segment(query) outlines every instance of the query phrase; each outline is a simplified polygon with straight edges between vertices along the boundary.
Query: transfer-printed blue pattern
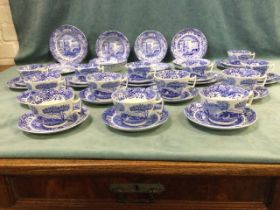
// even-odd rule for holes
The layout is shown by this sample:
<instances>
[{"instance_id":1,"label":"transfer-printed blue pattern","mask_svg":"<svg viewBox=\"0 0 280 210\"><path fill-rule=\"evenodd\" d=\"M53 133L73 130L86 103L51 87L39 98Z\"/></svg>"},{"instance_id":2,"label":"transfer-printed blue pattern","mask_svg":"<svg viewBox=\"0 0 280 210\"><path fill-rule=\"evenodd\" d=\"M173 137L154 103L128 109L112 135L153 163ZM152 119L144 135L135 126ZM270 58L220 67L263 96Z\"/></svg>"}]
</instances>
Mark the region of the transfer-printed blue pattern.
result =
<instances>
[{"instance_id":1,"label":"transfer-printed blue pattern","mask_svg":"<svg viewBox=\"0 0 280 210\"><path fill-rule=\"evenodd\" d=\"M74 26L70 25L63 25L58 28L51 34L50 41L50 50L53 56L58 62L63 63L80 63L85 57L87 55L88 47L87 39L83 32Z\"/></svg>"}]
</instances>

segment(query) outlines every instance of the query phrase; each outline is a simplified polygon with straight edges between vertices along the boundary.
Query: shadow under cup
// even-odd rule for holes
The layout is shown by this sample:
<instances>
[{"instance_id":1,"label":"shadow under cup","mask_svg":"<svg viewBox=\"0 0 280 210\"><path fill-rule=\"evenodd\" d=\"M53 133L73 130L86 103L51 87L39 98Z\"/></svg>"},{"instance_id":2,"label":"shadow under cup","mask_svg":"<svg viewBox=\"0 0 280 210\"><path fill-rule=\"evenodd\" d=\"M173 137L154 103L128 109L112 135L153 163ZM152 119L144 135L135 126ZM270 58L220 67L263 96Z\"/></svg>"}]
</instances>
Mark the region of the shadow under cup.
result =
<instances>
[{"instance_id":1,"label":"shadow under cup","mask_svg":"<svg viewBox=\"0 0 280 210\"><path fill-rule=\"evenodd\" d=\"M130 126L140 126L146 124L149 120L152 121L156 121L160 120L160 118L163 108L163 100L156 91L148 88L147 89L143 88L135 88L133 89L129 88L127 89L114 92L112 96L113 101L116 112L121 118L123 124ZM156 120L153 118L157 118Z\"/></svg>"}]
</instances>

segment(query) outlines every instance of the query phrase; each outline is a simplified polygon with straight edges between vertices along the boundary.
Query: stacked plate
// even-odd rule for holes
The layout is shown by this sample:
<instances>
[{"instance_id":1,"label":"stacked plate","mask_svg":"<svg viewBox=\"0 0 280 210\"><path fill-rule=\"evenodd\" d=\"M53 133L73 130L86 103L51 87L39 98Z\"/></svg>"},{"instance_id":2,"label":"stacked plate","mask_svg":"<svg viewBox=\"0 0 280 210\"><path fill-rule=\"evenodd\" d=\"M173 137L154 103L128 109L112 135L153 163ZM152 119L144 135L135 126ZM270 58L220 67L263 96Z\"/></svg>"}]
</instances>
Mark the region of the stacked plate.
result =
<instances>
[{"instance_id":1,"label":"stacked plate","mask_svg":"<svg viewBox=\"0 0 280 210\"><path fill-rule=\"evenodd\" d=\"M155 71L159 71L170 68L169 64L160 62L165 58L167 52L168 46L167 42L164 35L157 31L149 30L141 33L136 39L134 46L134 50L137 57L140 61L126 64L128 70L129 84L127 84L131 87L146 87L150 86L154 84L153 77Z\"/></svg>"}]
</instances>

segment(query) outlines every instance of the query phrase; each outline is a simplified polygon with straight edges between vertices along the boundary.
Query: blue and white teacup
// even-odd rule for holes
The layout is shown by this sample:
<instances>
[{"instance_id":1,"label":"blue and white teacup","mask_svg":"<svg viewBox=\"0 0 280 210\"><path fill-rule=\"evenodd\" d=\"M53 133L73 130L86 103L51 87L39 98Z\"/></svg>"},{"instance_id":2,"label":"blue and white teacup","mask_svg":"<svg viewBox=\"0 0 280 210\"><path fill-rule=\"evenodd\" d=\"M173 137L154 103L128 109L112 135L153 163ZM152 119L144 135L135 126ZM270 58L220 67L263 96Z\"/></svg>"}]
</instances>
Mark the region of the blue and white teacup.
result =
<instances>
[{"instance_id":1,"label":"blue and white teacup","mask_svg":"<svg viewBox=\"0 0 280 210\"><path fill-rule=\"evenodd\" d=\"M230 125L236 123L240 117L240 116L244 111L245 108L250 106L253 100L254 96L253 91L249 91L243 88L236 86L230 85L216 84L218 85L213 85L209 87L204 88L200 93L203 105L203 109L208 116L209 121L218 125Z\"/></svg>"},{"instance_id":2,"label":"blue and white teacup","mask_svg":"<svg viewBox=\"0 0 280 210\"><path fill-rule=\"evenodd\" d=\"M87 75L99 72L104 72L104 67L93 63L90 63L86 64L76 64L75 66L76 70L75 71L75 75L78 80L83 82L87 82L86 78L87 76Z\"/></svg>"},{"instance_id":3,"label":"blue and white teacup","mask_svg":"<svg viewBox=\"0 0 280 210\"><path fill-rule=\"evenodd\" d=\"M61 73L58 69L54 71L38 72L34 74L27 76L24 77L24 81L26 85L29 90L34 90L53 89L57 89L64 88L66 87L66 83L64 78L61 77Z\"/></svg>"},{"instance_id":4,"label":"blue and white teacup","mask_svg":"<svg viewBox=\"0 0 280 210\"><path fill-rule=\"evenodd\" d=\"M81 103L80 99L75 96L73 89L69 88L65 89L58 89L60 90L51 89L38 91L34 91L32 95L27 98L27 103L29 107L32 111L37 117L37 119L41 122L43 126L52 128L61 126L67 122L67 120L71 120L74 114L81 111Z\"/></svg>"},{"instance_id":5,"label":"blue and white teacup","mask_svg":"<svg viewBox=\"0 0 280 210\"><path fill-rule=\"evenodd\" d=\"M261 73L262 76L266 74L268 70L273 68L274 66L274 65L265 60L257 59L249 59L251 60L247 60L241 61L241 63L244 67L252 69L257 71Z\"/></svg>"},{"instance_id":6,"label":"blue and white teacup","mask_svg":"<svg viewBox=\"0 0 280 210\"><path fill-rule=\"evenodd\" d=\"M89 84L89 87L94 94L96 98L101 99L110 99L113 92L119 89L128 87L127 86L128 80L126 74L117 73L113 72L97 72L99 73L95 73L87 75L86 79Z\"/></svg>"},{"instance_id":7,"label":"blue and white teacup","mask_svg":"<svg viewBox=\"0 0 280 210\"><path fill-rule=\"evenodd\" d=\"M155 81L161 95L164 99L172 99L181 98L184 94L184 93L189 91L189 90L195 86L196 82L196 76L191 76L190 72L185 70L165 70L157 72L156 71L155 77Z\"/></svg>"},{"instance_id":8,"label":"blue and white teacup","mask_svg":"<svg viewBox=\"0 0 280 210\"><path fill-rule=\"evenodd\" d=\"M223 82L224 84L233 85L239 86L249 90L253 90L257 87L260 86L264 86L266 82L267 76L268 75L265 75L261 76L261 73L257 71L251 69L243 68L228 68L230 69L225 69L222 74L224 78ZM258 82L261 81L261 83Z\"/></svg>"},{"instance_id":9,"label":"blue and white teacup","mask_svg":"<svg viewBox=\"0 0 280 210\"><path fill-rule=\"evenodd\" d=\"M150 88L128 88L121 90L115 91L112 95L113 102L115 106L116 112L119 116L120 115L123 123L130 126L140 126L144 124L148 121L151 116L156 115L158 121L162 113L164 104L162 99L158 93L158 92Z\"/></svg>"},{"instance_id":10,"label":"blue and white teacup","mask_svg":"<svg viewBox=\"0 0 280 210\"><path fill-rule=\"evenodd\" d=\"M31 76L39 72L39 73L42 72L47 72L49 69L47 65L48 64L30 64L28 65L20 66L18 69L19 72L22 79L24 79L26 77Z\"/></svg>"},{"instance_id":11,"label":"blue and white teacup","mask_svg":"<svg viewBox=\"0 0 280 210\"><path fill-rule=\"evenodd\" d=\"M145 82L153 80L154 78L155 69L152 67L150 63L141 61L137 61L139 62L134 62L126 64L126 66L128 70L128 74L129 82L136 82L134 83L141 82Z\"/></svg>"},{"instance_id":12,"label":"blue and white teacup","mask_svg":"<svg viewBox=\"0 0 280 210\"><path fill-rule=\"evenodd\" d=\"M254 59L255 57L255 52L254 52L247 50L228 50L227 52L229 61L235 62L233 61L240 60L238 61L243 60Z\"/></svg>"},{"instance_id":13,"label":"blue and white teacup","mask_svg":"<svg viewBox=\"0 0 280 210\"><path fill-rule=\"evenodd\" d=\"M209 60L207 59L189 59L184 61L180 64L183 69L190 70L191 74L197 76L197 78L204 78L206 73L207 72L211 72L213 69L214 64Z\"/></svg>"}]
</instances>

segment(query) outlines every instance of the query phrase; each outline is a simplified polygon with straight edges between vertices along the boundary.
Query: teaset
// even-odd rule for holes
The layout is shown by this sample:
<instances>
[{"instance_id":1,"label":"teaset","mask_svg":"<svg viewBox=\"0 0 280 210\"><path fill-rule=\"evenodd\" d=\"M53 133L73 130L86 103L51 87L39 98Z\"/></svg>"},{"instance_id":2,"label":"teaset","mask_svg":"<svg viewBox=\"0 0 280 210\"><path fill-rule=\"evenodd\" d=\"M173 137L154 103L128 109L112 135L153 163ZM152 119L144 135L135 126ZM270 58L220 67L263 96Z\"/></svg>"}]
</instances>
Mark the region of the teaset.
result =
<instances>
[{"instance_id":1,"label":"teaset","mask_svg":"<svg viewBox=\"0 0 280 210\"><path fill-rule=\"evenodd\" d=\"M200 95L200 100L189 104L183 111L186 118L198 125L214 129L229 130L247 127L256 122L256 113L251 107L252 101L264 98L270 94L266 85L280 82L280 76L269 71L274 67L268 61L257 59L255 52L247 50L227 50L228 57L214 62L204 58L208 45L206 37L199 29L187 28L176 33L171 42L171 51L174 57L173 63L166 63L162 62L166 55L168 47L167 41L161 32L150 30L142 32L136 39L134 45L135 56L140 60L126 63L130 52L130 44L125 35L117 31L106 31L99 36L96 42L95 50L98 57L91 59L87 64L81 63L87 55L88 47L87 39L84 33L74 26L64 25L55 30L50 36L50 52L58 63L54 64L32 64L19 67L19 76L7 82L8 88L26 90L17 97L18 102L29 106L30 110L19 118L18 127L25 132L43 134L47 134L59 132L75 127L85 121L89 115L89 111L81 101L87 104L109 104L113 105L105 110L102 115L102 120L106 125L115 129L130 132L142 131L157 127L165 123L169 119L169 113L165 105L169 103L179 103L191 100ZM224 70L220 72L213 70L215 66ZM73 88L81 90L76 94ZM212 85L204 87L198 85Z\"/></svg>"}]
</instances>

